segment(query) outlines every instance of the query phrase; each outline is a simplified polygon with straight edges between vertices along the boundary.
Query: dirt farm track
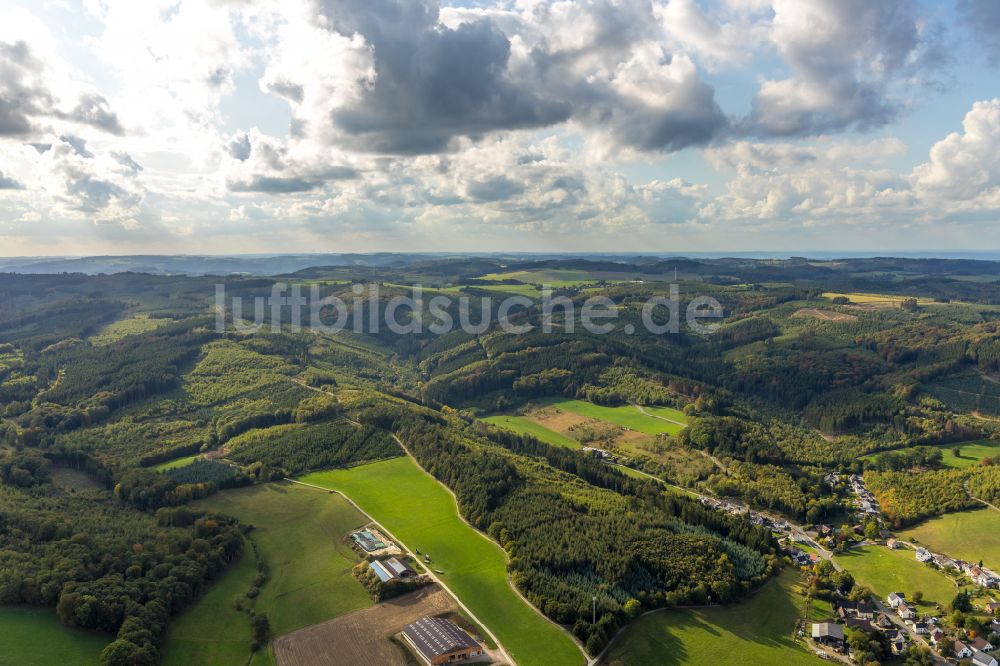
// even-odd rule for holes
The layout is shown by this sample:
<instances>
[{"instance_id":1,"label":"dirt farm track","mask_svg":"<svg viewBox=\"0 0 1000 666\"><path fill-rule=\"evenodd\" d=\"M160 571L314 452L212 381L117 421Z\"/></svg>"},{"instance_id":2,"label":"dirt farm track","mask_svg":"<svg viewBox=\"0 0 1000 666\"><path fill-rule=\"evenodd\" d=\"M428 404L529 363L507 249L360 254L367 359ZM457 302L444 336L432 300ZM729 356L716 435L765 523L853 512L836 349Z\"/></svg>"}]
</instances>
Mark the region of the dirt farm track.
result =
<instances>
[{"instance_id":1,"label":"dirt farm track","mask_svg":"<svg viewBox=\"0 0 1000 666\"><path fill-rule=\"evenodd\" d=\"M370 666L374 664L389 666L407 666L402 648L388 640L391 636L401 631L404 626L426 615L437 615L457 610L452 598L435 584L411 593L344 616L298 630L275 639L273 645L277 666Z\"/></svg>"}]
</instances>

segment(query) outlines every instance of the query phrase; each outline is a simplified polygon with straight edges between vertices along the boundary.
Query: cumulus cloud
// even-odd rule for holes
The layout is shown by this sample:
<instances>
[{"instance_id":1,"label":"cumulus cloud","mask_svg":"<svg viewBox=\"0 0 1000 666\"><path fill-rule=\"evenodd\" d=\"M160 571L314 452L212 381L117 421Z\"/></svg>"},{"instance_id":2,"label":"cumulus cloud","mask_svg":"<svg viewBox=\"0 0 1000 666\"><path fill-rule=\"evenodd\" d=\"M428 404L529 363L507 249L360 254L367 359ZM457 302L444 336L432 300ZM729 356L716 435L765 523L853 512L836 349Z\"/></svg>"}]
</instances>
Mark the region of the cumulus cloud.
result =
<instances>
[{"instance_id":1,"label":"cumulus cloud","mask_svg":"<svg viewBox=\"0 0 1000 666\"><path fill-rule=\"evenodd\" d=\"M706 202L698 212L703 218L713 220L782 221L808 224L823 220L858 220L885 207L905 210L915 201L907 178L887 168L886 161L905 152L905 146L894 138L862 143L816 142L810 145L738 142L710 150L706 156L714 166L735 171L722 194Z\"/></svg>"},{"instance_id":2,"label":"cumulus cloud","mask_svg":"<svg viewBox=\"0 0 1000 666\"><path fill-rule=\"evenodd\" d=\"M270 194L289 194L309 192L322 187L327 182L354 179L359 175L356 167L347 163L335 164L326 151L316 152L315 146L298 142L288 143L254 129L247 133L241 133L227 143L227 158L222 168L228 191L241 193L254 192Z\"/></svg>"},{"instance_id":3,"label":"cumulus cloud","mask_svg":"<svg viewBox=\"0 0 1000 666\"><path fill-rule=\"evenodd\" d=\"M771 42L792 71L789 78L763 81L753 101L753 111L745 123L751 133L778 136L797 136L841 131L852 128L864 131L887 124L896 118L903 108L903 101L893 94L892 87L900 78L917 71L916 65L931 66L934 62L924 56L929 53L937 54L937 32L926 25L917 4L909 0L887 0L880 2L865 0L774 0L770 4L774 13L769 36Z\"/></svg>"},{"instance_id":4,"label":"cumulus cloud","mask_svg":"<svg viewBox=\"0 0 1000 666\"><path fill-rule=\"evenodd\" d=\"M43 67L42 63L33 55L28 44L22 41L8 43L0 43L0 136L26 136L32 132L36 118L51 112L53 101L39 74Z\"/></svg>"},{"instance_id":5,"label":"cumulus cloud","mask_svg":"<svg viewBox=\"0 0 1000 666\"><path fill-rule=\"evenodd\" d=\"M964 207L983 207L1000 208L1000 98L975 103L963 119L963 131L953 133L934 144L930 151L929 161L915 168L913 174L913 181L917 191L927 198L938 198L960 203Z\"/></svg>"},{"instance_id":6,"label":"cumulus cloud","mask_svg":"<svg viewBox=\"0 0 1000 666\"><path fill-rule=\"evenodd\" d=\"M566 120L572 109L562 101L549 98L513 79L509 74L510 41L491 19L483 18L450 28L439 24L437 3L396 0L327 0L320 5L322 23L345 39L361 34L370 49L371 74L354 99L330 110L330 119L344 134L343 142L356 150L409 154L445 151L455 136L479 136L495 130L543 126Z\"/></svg>"},{"instance_id":7,"label":"cumulus cloud","mask_svg":"<svg viewBox=\"0 0 1000 666\"><path fill-rule=\"evenodd\" d=\"M10 42L0 41L0 137L27 137L45 129L45 125L56 119L94 127L112 134L122 134L123 130L117 116L103 96L89 91L56 91L51 70L54 64L41 58L27 42L19 40ZM71 106L66 110L66 101L60 97L72 96L68 102Z\"/></svg>"},{"instance_id":8,"label":"cumulus cloud","mask_svg":"<svg viewBox=\"0 0 1000 666\"><path fill-rule=\"evenodd\" d=\"M662 43L663 34L652 4L635 0L597 0L583 4L554 1L523 3L516 10L439 8L438 2L327 0L317 3L318 17L310 22L291 18L280 30L280 39L270 48L268 67L260 82L263 90L284 98L293 109L293 136L319 140L354 152L405 155L433 154L459 149L461 139L479 140L492 132L549 127L572 121L603 135L607 147L623 146L642 151L673 151L710 141L727 123L710 86L701 79L691 57ZM317 64L316 52L329 55Z\"/></svg>"}]
</instances>

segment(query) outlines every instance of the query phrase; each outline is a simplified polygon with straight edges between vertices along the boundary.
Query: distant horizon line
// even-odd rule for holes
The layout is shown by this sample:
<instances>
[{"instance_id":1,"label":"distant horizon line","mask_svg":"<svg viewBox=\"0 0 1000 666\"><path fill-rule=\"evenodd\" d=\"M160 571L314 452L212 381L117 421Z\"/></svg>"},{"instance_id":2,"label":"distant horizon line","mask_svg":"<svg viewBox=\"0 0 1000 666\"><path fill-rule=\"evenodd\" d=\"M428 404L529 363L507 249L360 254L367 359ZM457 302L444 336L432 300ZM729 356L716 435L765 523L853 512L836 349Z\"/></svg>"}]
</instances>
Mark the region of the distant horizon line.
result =
<instances>
[{"instance_id":1,"label":"distant horizon line","mask_svg":"<svg viewBox=\"0 0 1000 666\"><path fill-rule=\"evenodd\" d=\"M984 255L1000 257L1000 248L985 250L892 250L884 251L850 250L754 250L728 251L724 250L676 251L636 251L632 250L612 251L589 250L575 251L492 250L486 251L461 250L447 251L413 250L326 251L318 252L301 251L244 253L151 253L52 255L0 255L0 261L23 260L65 260L131 258L139 257L244 258L331 256L359 255L364 256L391 255L464 256L492 257L513 255L534 256L559 256L582 257L590 256L679 257L746 257L754 255L770 258L784 257L793 258L810 258L820 256L827 258L954 258L958 255Z\"/></svg>"}]
</instances>

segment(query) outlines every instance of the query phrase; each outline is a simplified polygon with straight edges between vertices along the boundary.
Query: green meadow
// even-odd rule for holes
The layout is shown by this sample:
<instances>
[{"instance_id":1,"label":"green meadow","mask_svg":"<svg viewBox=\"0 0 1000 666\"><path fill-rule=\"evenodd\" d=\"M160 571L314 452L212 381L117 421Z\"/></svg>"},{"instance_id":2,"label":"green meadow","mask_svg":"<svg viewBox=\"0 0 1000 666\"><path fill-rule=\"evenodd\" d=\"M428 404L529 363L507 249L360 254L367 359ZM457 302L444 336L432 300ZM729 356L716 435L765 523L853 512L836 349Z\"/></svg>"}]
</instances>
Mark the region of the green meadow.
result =
<instances>
[{"instance_id":1,"label":"green meadow","mask_svg":"<svg viewBox=\"0 0 1000 666\"><path fill-rule=\"evenodd\" d=\"M835 556L835 561L849 571L859 583L869 588L879 597L884 599L892 592L903 592L910 598L916 590L923 592L925 605L935 602L945 606L952 600L958 591L951 579L941 572L924 563L918 562L915 558L915 551L908 548L891 550L883 546L865 546Z\"/></svg>"},{"instance_id":2,"label":"green meadow","mask_svg":"<svg viewBox=\"0 0 1000 666\"><path fill-rule=\"evenodd\" d=\"M799 576L793 571L785 571L745 602L729 606L697 609L675 609L647 614L628 626L613 644L602 662L606 666L643 666L654 664L662 666L700 664L735 664L761 666L809 666L823 662L793 638L797 617L807 614L813 619L822 619L818 609L805 610L805 599L794 591Z\"/></svg>"},{"instance_id":3,"label":"green meadow","mask_svg":"<svg viewBox=\"0 0 1000 666\"><path fill-rule=\"evenodd\" d=\"M164 666L183 666L197 662L237 666L245 664L250 656L251 631L248 616L234 608L233 599L245 593L250 588L257 573L256 560L248 542L244 554L238 562L228 569L220 580L214 581L200 599L172 621L168 633L162 660ZM266 663L266 658L262 660L260 655L254 663Z\"/></svg>"},{"instance_id":4,"label":"green meadow","mask_svg":"<svg viewBox=\"0 0 1000 666\"><path fill-rule=\"evenodd\" d=\"M625 405L612 407L599 405L580 400L558 398L541 401L539 403L551 406L564 411L613 423L646 434L654 434L665 433L676 435L682 430L683 426L644 414L635 405ZM686 423L686 417L677 410L668 410L671 416L667 416L667 408L644 408L652 414L669 418Z\"/></svg>"},{"instance_id":5,"label":"green meadow","mask_svg":"<svg viewBox=\"0 0 1000 666\"><path fill-rule=\"evenodd\" d=\"M348 532L366 524L367 519L342 497L289 483L273 483L219 492L192 505L196 508L208 509L237 517L242 523L254 526L249 536L257 543L259 554L267 566L268 578L255 601L256 611L267 613L274 636L279 635L369 606L370 598L350 572L359 559L349 543ZM229 606L232 599L231 595L206 604L205 613L222 612L222 606ZM207 595L195 607L195 612L206 601ZM246 616L239 616L239 622L247 623Z\"/></svg>"},{"instance_id":6,"label":"green meadow","mask_svg":"<svg viewBox=\"0 0 1000 666\"><path fill-rule=\"evenodd\" d=\"M60 622L53 608L0 607L0 666L49 666L56 663L62 666L96 666L100 661L100 654L104 647L113 640L113 636L96 632L86 632L65 627Z\"/></svg>"},{"instance_id":7,"label":"green meadow","mask_svg":"<svg viewBox=\"0 0 1000 666\"><path fill-rule=\"evenodd\" d=\"M940 445L939 447L942 451L942 461L943 465L954 468L965 468L977 465L985 457L1000 458L1000 441L988 440L977 441L954 444ZM955 456L953 450L959 448L959 456Z\"/></svg>"},{"instance_id":8,"label":"green meadow","mask_svg":"<svg viewBox=\"0 0 1000 666\"><path fill-rule=\"evenodd\" d=\"M493 425L521 434L532 436L541 441L552 445L575 449L581 448L579 442L562 434L549 429L525 417L512 415L500 415L483 418L482 420Z\"/></svg>"},{"instance_id":9,"label":"green meadow","mask_svg":"<svg viewBox=\"0 0 1000 666\"><path fill-rule=\"evenodd\" d=\"M1000 570L1000 513L990 508L977 510L951 513L933 518L899 533L899 537L907 540L914 539L935 552L942 552L952 557L977 562L981 559L989 567Z\"/></svg>"},{"instance_id":10,"label":"green meadow","mask_svg":"<svg viewBox=\"0 0 1000 666\"><path fill-rule=\"evenodd\" d=\"M459 515L453 496L408 456L350 468L313 473L303 477L301 481L342 492L408 546L432 557L431 567L444 572L440 577L487 627L491 629L520 666L568 664L581 664L584 660L583 655L568 635L549 622L517 595L508 583L505 554L498 546L464 522Z\"/></svg>"},{"instance_id":11,"label":"green meadow","mask_svg":"<svg viewBox=\"0 0 1000 666\"><path fill-rule=\"evenodd\" d=\"M190 464L200 457L200 454L196 454L167 461L153 466L153 469L160 471L165 471L186 466Z\"/></svg>"}]
</instances>

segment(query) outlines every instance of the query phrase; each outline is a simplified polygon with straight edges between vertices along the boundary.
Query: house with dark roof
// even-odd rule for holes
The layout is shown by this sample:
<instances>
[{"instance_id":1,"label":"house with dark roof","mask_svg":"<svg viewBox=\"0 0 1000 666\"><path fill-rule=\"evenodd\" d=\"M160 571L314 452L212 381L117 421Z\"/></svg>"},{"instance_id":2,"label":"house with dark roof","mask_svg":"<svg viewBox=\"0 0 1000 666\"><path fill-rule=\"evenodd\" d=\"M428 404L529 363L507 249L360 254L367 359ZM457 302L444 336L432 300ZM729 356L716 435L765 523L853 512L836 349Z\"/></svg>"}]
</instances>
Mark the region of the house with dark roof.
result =
<instances>
[{"instance_id":1,"label":"house with dark roof","mask_svg":"<svg viewBox=\"0 0 1000 666\"><path fill-rule=\"evenodd\" d=\"M402 634L405 640L414 650L424 663L432 666L466 660L484 655L482 646L453 622L443 618L425 617L404 627Z\"/></svg>"}]
</instances>

